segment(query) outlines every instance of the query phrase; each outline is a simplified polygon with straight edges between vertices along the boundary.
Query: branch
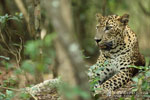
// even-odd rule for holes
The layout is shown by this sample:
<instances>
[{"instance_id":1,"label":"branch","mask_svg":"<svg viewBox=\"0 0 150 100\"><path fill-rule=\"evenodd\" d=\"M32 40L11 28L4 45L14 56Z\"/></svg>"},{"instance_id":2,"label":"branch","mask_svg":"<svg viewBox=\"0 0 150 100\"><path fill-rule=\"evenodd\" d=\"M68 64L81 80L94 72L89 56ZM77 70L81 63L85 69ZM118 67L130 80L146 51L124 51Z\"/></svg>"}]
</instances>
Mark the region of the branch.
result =
<instances>
[{"instance_id":1,"label":"branch","mask_svg":"<svg viewBox=\"0 0 150 100\"><path fill-rule=\"evenodd\" d=\"M51 80L47 80L30 88L28 88L30 87L26 88L26 91L36 100L58 100L59 99L60 100L61 99L59 94L57 90L57 88L61 83L60 79L49 79Z\"/></svg>"},{"instance_id":2,"label":"branch","mask_svg":"<svg viewBox=\"0 0 150 100\"><path fill-rule=\"evenodd\" d=\"M0 86L0 89L13 90L11 91L21 92L22 90L21 89L17 89L6 87Z\"/></svg>"},{"instance_id":3,"label":"branch","mask_svg":"<svg viewBox=\"0 0 150 100\"><path fill-rule=\"evenodd\" d=\"M69 59L69 61L71 64L71 66L67 66L69 70L69 68L73 69L73 73L72 73L76 82L76 85L82 89L82 90L87 92L88 94L89 92L88 79L86 73L85 74L86 69L85 64L81 55L81 53L78 42L77 41L76 37L74 33L74 29L72 21L72 17L70 1L68 0L43 0L43 7L47 12L47 18L52 21L52 24L55 30L58 34L59 40L64 49L66 53L66 55ZM79 96L78 96L76 100L84 100L84 98ZM66 79L67 78L62 75L62 79ZM71 80L68 79L67 81L69 81L66 83L70 83ZM70 75L69 73L68 77Z\"/></svg>"},{"instance_id":4,"label":"branch","mask_svg":"<svg viewBox=\"0 0 150 100\"><path fill-rule=\"evenodd\" d=\"M17 5L19 9L23 14L27 23L29 23L29 16L26 10L22 1L23 0L15 0L15 2Z\"/></svg>"}]
</instances>

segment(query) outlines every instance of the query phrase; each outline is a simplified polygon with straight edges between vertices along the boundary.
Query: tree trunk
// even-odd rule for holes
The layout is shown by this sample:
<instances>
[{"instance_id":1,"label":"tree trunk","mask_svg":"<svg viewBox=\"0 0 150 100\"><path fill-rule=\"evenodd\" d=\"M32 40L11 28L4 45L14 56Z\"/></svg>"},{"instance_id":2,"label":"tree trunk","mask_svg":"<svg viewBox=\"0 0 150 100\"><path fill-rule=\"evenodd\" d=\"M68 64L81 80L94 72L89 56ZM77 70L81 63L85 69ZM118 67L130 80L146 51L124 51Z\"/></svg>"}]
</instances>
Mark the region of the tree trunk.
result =
<instances>
[{"instance_id":1,"label":"tree trunk","mask_svg":"<svg viewBox=\"0 0 150 100\"><path fill-rule=\"evenodd\" d=\"M59 63L62 63L62 66L59 67L59 74L61 75L62 79L65 83L76 84L79 88L88 93L89 93L88 81L86 73L85 74L86 69L85 64L81 55L81 51L80 51L78 43L75 37L74 32L72 21L72 18L70 8L70 2L67 0L43 0L43 6L46 10L47 12L47 16L49 20L52 20L52 23L55 30L58 34L58 38L55 45L56 45L56 47L57 55L61 58L57 58L59 59ZM84 100L86 99L79 95L76 97L72 98L72 100ZM67 100L67 98L64 99ZM91 100L90 97L89 100ZM86 100L88 100L87 98ZM66 58L63 58L64 57Z\"/></svg>"}]
</instances>

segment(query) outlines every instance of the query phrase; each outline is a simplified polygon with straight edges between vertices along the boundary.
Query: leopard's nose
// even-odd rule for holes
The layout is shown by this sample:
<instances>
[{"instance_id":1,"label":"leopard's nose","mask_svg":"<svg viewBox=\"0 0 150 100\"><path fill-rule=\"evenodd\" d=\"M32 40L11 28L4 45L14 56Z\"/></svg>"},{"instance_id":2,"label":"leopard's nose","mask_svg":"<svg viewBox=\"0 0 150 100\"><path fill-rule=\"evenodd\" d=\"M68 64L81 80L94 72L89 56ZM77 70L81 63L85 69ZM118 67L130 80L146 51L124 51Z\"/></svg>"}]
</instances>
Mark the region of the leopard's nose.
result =
<instances>
[{"instance_id":1,"label":"leopard's nose","mask_svg":"<svg viewBox=\"0 0 150 100\"><path fill-rule=\"evenodd\" d=\"M98 43L102 40L100 39L94 38L96 39L94 40Z\"/></svg>"}]
</instances>

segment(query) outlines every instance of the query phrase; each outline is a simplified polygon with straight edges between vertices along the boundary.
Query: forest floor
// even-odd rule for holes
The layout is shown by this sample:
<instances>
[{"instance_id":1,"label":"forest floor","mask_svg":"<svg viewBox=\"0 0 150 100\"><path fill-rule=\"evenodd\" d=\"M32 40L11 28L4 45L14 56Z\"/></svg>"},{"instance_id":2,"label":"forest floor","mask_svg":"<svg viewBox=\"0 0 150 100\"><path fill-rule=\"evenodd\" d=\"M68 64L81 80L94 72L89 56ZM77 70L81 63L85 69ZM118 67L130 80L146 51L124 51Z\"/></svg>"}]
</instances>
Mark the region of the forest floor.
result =
<instances>
[{"instance_id":1,"label":"forest floor","mask_svg":"<svg viewBox=\"0 0 150 100\"><path fill-rule=\"evenodd\" d=\"M16 74L17 72L17 70L13 68L6 68L6 67L1 65L0 68L0 92L5 94L6 92L6 90L11 90L15 92L17 92L22 88L24 88L34 84L36 84L35 79L31 74L27 73ZM137 83L136 82L130 81L129 81L126 86L123 87L116 90L116 91L108 93L104 95L100 95L100 100L110 100L108 99L115 100L119 100L117 99L124 100L119 98L124 98L129 99L133 98L132 100L136 99L137 98L142 98L142 94L143 95L147 93L149 92L138 93L140 91L135 92L131 90L135 88L134 87L133 85ZM43 76L44 80L53 79L53 75L51 74L44 74ZM145 98L145 100L149 100L149 98ZM13 65L15 66L14 62Z\"/></svg>"}]
</instances>

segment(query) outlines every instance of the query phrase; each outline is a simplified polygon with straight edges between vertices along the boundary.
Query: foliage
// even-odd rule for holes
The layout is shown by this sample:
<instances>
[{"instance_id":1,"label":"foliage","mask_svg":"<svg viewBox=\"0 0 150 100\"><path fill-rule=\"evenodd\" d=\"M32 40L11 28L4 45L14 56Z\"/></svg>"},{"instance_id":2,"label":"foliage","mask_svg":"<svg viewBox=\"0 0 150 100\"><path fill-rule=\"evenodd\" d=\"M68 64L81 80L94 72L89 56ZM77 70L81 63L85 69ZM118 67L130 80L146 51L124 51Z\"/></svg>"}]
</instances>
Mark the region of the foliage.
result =
<instances>
[{"instance_id":1,"label":"foliage","mask_svg":"<svg viewBox=\"0 0 150 100\"><path fill-rule=\"evenodd\" d=\"M21 13L16 13L14 16L12 15L5 14L4 16L0 16L0 25L2 29L4 28L9 20L13 20L21 22L20 21L22 20L23 16L23 14Z\"/></svg>"},{"instance_id":2,"label":"foliage","mask_svg":"<svg viewBox=\"0 0 150 100\"><path fill-rule=\"evenodd\" d=\"M9 58L10 57L0 56L0 58L7 60L11 59Z\"/></svg>"},{"instance_id":3,"label":"foliage","mask_svg":"<svg viewBox=\"0 0 150 100\"><path fill-rule=\"evenodd\" d=\"M135 84L133 84L131 85L135 88L132 89L131 100L134 100L134 98L139 98L137 97L145 98L150 97L149 91L150 89L150 65L149 67L150 58L146 57L148 58L144 58L146 59L146 65L144 66L130 66L128 67L139 69L139 71L140 73L131 79L133 80ZM90 83L91 91L94 91L95 90L94 86L99 83L97 82L101 79L95 75L97 74L101 74L99 72L104 69L104 67L108 64L107 60L104 64L97 65L97 64L94 65L89 68L91 69L88 73L90 77L90 72L91 70L93 74L94 73L97 73L93 75L92 75ZM124 100L126 98L121 97L120 100ZM102 67L97 67L97 66L101 66ZM99 90L101 90L100 87Z\"/></svg>"},{"instance_id":4,"label":"foliage","mask_svg":"<svg viewBox=\"0 0 150 100\"><path fill-rule=\"evenodd\" d=\"M150 97L149 91L150 89L150 80L149 82L150 78L150 71L149 60L150 62L149 58L146 58L146 66L130 66L130 67L139 69L140 71L140 73L132 79L135 83L136 84L133 84L134 89L133 87L132 92L134 92L134 95L132 96L139 96L143 98L148 97Z\"/></svg>"},{"instance_id":5,"label":"foliage","mask_svg":"<svg viewBox=\"0 0 150 100\"><path fill-rule=\"evenodd\" d=\"M107 65L108 63L107 59L104 63L105 64L99 63L97 63L92 66L91 65L88 73L88 75L90 79L90 85L91 91L95 91L95 89L101 90L101 88L94 88L95 85L96 87L97 83L99 86L99 82L97 81L101 80L99 76L96 74L101 74L101 73Z\"/></svg>"},{"instance_id":6,"label":"foliage","mask_svg":"<svg viewBox=\"0 0 150 100\"><path fill-rule=\"evenodd\" d=\"M27 42L25 46L25 54L30 57L30 60L27 60L29 59L23 61L22 64L21 68L26 72L28 72L34 75L37 69L40 72L47 72L48 70L48 66L54 62L55 55L55 51L52 48L52 40L57 36L55 35L57 34L53 33L48 35L42 40L41 39L37 40L32 41L34 40L32 40Z\"/></svg>"},{"instance_id":7,"label":"foliage","mask_svg":"<svg viewBox=\"0 0 150 100\"><path fill-rule=\"evenodd\" d=\"M6 73L14 73L10 76L4 75L8 78L2 81L2 86L9 88L18 88L19 81L15 78L22 75L26 77L26 73L31 74L32 77L36 77L37 71L41 73L45 73L50 72L49 66L53 64L56 56L55 53L53 40L55 39L57 33L53 33L53 28L48 26L52 25L48 22L45 14L48 13L41 9L42 13L41 18L42 19L40 28L47 26L47 30L50 30L49 34L46 35L44 39L39 39L39 34L36 34L34 38L29 36L28 25L24 20L22 13L18 13L18 9L14 6L14 2L10 2L10 0L0 0L0 14L2 14L0 17L0 36L1 34L0 41L0 75L3 75L3 71L1 65L5 66ZM84 52L83 57L86 58L88 57L90 59L86 59L90 63L94 63L97 58L98 54L98 50L94 43L95 27L96 24L95 15L98 11L99 12L106 15L112 14L116 14L121 15L124 13L129 13L131 17L129 23L135 32L139 35L140 44L143 53L149 56L149 45L147 44L149 40L149 25L149 16L140 8L139 3L140 3L144 6L146 11L148 11L150 7L149 4L150 0L141 1L139 0L92 0L94 1L86 0L71 0L71 5L75 30L76 35L82 48ZM134 83L135 81L133 92L140 92L138 91L144 92L150 89L150 85L148 80L150 80L150 68L147 63L146 67L140 66L130 66L139 69L141 73L137 76L133 78ZM77 87L68 87L65 85L65 89L62 91L68 90L65 94L70 98L76 95L80 95L86 98L89 98L84 91ZM0 100L11 100L17 92L7 89L0 89ZM95 77L90 83L91 87L95 86L100 78ZM28 100L29 95L23 92L19 94L23 100ZM26 8L33 8L24 1L23 2ZM94 71L96 73L103 69L104 65L102 68L98 68ZM143 97L150 97L146 93ZM16 59L17 65L12 62ZM35 21L30 21L31 26ZM132 96L130 100L134 100L134 96ZM95 68L95 65L91 67L91 68ZM37 30L37 33L39 33L40 30ZM30 11L34 9L29 9ZM122 100L125 98L120 98ZM14 12L16 12L13 16ZM21 50L21 52L17 51ZM17 75L14 77L12 76ZM34 31L34 26L33 29ZM21 58L16 58L19 57Z\"/></svg>"},{"instance_id":8,"label":"foliage","mask_svg":"<svg viewBox=\"0 0 150 100\"><path fill-rule=\"evenodd\" d=\"M47 73L50 72L49 65L54 63L55 53L53 45L52 46L54 38L55 40L56 35L55 33L47 34L44 38L40 39L32 40L27 41L21 39L22 43L20 44L14 43L10 43L14 45L12 45L6 44L7 43L7 38L5 38L4 34L0 33L2 37L1 37L3 40L3 44L4 42L6 47L7 47L6 50L14 54L14 56L16 51L16 57L22 57L21 52L25 57L25 59L19 58L23 60L16 59L17 65L11 62L9 62L13 60L9 57L0 55L0 59L4 59L0 62L4 67L5 65L5 70L8 72L13 72L12 75L13 73L12 77L6 78L8 79L3 80L0 89L0 100L11 100L16 97L21 99L22 100L29 100L30 97L28 93L27 93L23 90L16 89L14 88L18 88L19 82L20 81L16 79L23 74L29 82L27 75L26 77L26 72L34 76L31 77L34 77L37 72L43 73ZM6 31L7 33L9 29L8 26L9 26L8 24L10 20L15 21L22 22L22 13L16 13L14 16L6 14L7 15L1 16L0 17L0 31L4 32ZM8 38L11 39L16 35L12 35ZM23 41L27 42L21 47L22 46ZM18 36L22 38L21 34ZM15 47L15 51L14 49L11 49ZM1 73L0 75L4 72L0 72ZM18 93L18 90L19 91L21 92ZM20 49L22 51L19 51ZM15 41L10 41L13 42ZM18 53L17 51L18 49ZM19 93L19 97L18 96ZM22 52L23 51L25 52Z\"/></svg>"},{"instance_id":9,"label":"foliage","mask_svg":"<svg viewBox=\"0 0 150 100\"><path fill-rule=\"evenodd\" d=\"M73 86L63 82L64 83L60 86L59 87L61 93L69 100L70 100L76 97L76 96L80 96L86 99L90 97L89 96L87 92L82 90L82 89L76 86Z\"/></svg>"},{"instance_id":10,"label":"foliage","mask_svg":"<svg viewBox=\"0 0 150 100\"><path fill-rule=\"evenodd\" d=\"M9 90L6 90L6 94L4 94L0 92L0 100L5 100L3 99L7 100L11 100L14 96L14 92Z\"/></svg>"},{"instance_id":11,"label":"foliage","mask_svg":"<svg viewBox=\"0 0 150 100\"><path fill-rule=\"evenodd\" d=\"M0 100L12 100L16 95L16 93L12 90L8 90L7 88L6 93L4 93L0 92ZM19 99L22 100L30 100L30 95L23 90L22 90L20 94L19 95Z\"/></svg>"}]
</instances>

